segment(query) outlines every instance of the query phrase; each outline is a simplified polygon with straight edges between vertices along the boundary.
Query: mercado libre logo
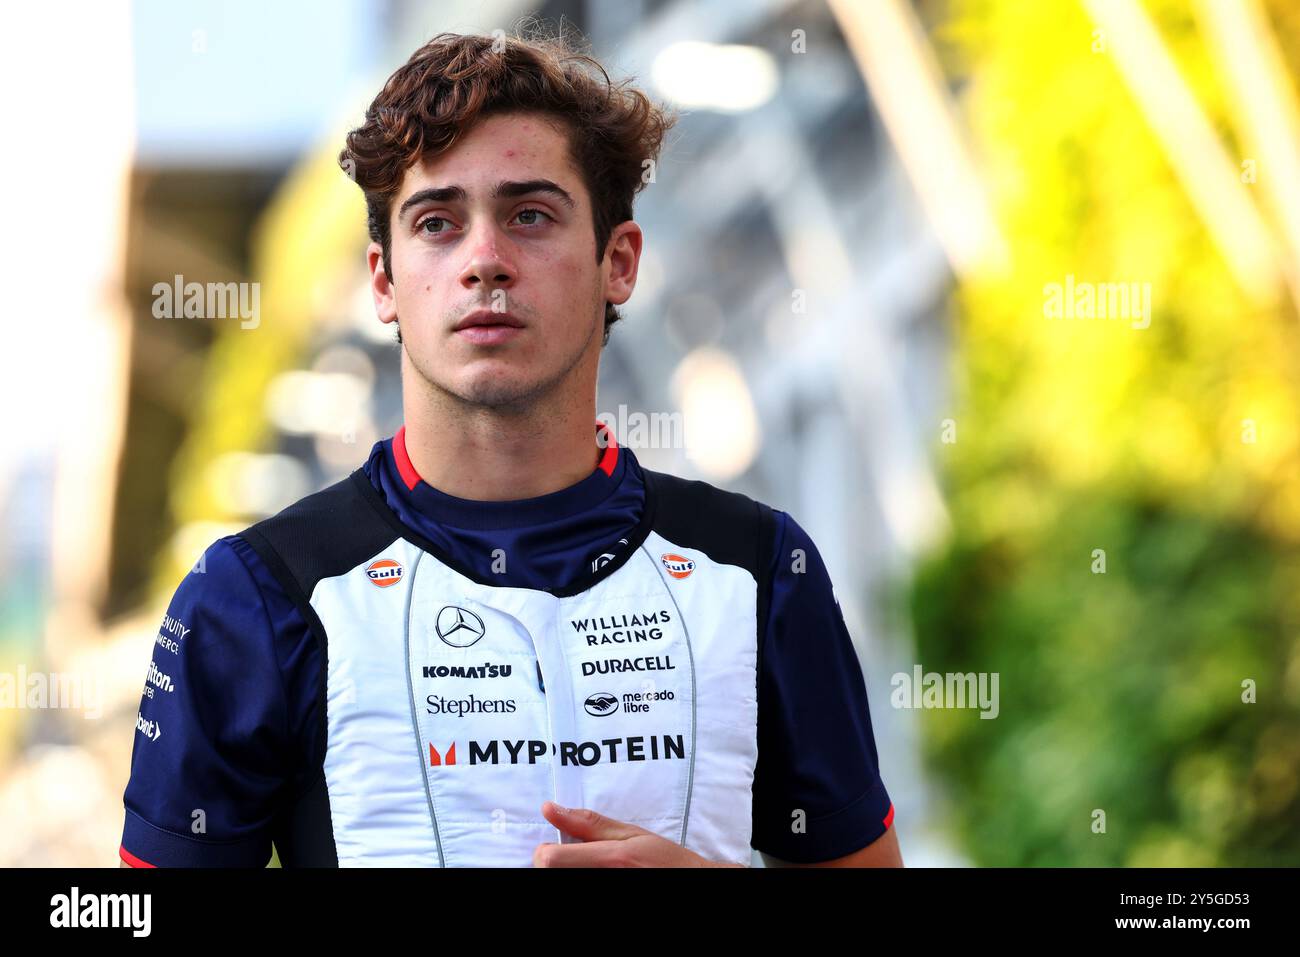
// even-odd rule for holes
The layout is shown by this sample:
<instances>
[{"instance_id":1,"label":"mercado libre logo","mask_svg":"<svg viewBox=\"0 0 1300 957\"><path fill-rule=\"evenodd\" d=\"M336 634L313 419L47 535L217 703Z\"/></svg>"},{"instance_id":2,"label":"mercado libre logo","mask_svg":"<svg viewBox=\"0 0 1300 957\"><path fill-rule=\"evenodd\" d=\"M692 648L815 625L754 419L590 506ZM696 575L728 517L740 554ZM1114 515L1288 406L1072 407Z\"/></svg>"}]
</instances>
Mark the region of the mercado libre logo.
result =
<instances>
[{"instance_id":1,"label":"mercado libre logo","mask_svg":"<svg viewBox=\"0 0 1300 957\"><path fill-rule=\"evenodd\" d=\"M367 567L366 573L372 584L378 587L388 587L397 583L403 575L403 566L394 559L379 559Z\"/></svg>"},{"instance_id":2,"label":"mercado libre logo","mask_svg":"<svg viewBox=\"0 0 1300 957\"><path fill-rule=\"evenodd\" d=\"M661 556L661 560L665 568L672 577L679 580L689 577L695 568L695 561L674 553L666 553Z\"/></svg>"}]
</instances>

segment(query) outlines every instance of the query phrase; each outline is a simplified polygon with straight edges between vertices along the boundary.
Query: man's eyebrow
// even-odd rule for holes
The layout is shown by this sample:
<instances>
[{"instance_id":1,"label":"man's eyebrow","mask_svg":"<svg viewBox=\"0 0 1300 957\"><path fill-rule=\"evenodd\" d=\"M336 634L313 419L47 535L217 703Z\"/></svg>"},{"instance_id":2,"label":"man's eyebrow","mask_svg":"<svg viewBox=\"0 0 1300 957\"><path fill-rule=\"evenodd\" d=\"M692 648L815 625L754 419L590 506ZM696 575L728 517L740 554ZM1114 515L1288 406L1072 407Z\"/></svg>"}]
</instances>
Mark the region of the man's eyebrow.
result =
<instances>
[{"instance_id":1,"label":"man's eyebrow","mask_svg":"<svg viewBox=\"0 0 1300 957\"><path fill-rule=\"evenodd\" d=\"M425 188L414 193L403 202L398 212L398 218L401 219L411 207L427 202L449 203L458 201L463 202L467 198L465 190L459 186Z\"/></svg>"},{"instance_id":2,"label":"man's eyebrow","mask_svg":"<svg viewBox=\"0 0 1300 957\"><path fill-rule=\"evenodd\" d=\"M536 193L542 193L551 194L570 209L575 208L575 202L568 192L554 182L546 179L534 179L526 181L503 181L497 184L492 194L492 198L516 198Z\"/></svg>"},{"instance_id":3,"label":"man's eyebrow","mask_svg":"<svg viewBox=\"0 0 1300 957\"><path fill-rule=\"evenodd\" d=\"M545 179L534 179L525 181L500 181L494 188L491 194L492 198L515 198L538 193L551 194L570 209L574 209L576 205L571 195L555 182ZM397 217L401 219L411 207L427 202L466 202L467 192L459 184L445 187L432 187L420 190L408 197L400 206Z\"/></svg>"}]
</instances>

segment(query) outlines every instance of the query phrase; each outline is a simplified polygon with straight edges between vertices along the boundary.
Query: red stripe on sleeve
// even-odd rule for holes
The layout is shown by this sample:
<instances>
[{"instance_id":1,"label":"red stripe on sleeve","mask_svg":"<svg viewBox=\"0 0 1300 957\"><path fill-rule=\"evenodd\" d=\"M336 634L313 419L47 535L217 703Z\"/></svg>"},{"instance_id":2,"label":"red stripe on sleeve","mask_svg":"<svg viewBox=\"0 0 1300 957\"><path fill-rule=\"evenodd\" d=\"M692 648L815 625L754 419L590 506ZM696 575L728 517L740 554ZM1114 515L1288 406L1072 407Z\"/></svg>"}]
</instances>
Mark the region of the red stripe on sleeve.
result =
<instances>
[{"instance_id":1,"label":"red stripe on sleeve","mask_svg":"<svg viewBox=\"0 0 1300 957\"><path fill-rule=\"evenodd\" d=\"M123 847L119 847L119 857L126 863L132 867L137 868L154 868L157 866L144 861L133 855Z\"/></svg>"}]
</instances>

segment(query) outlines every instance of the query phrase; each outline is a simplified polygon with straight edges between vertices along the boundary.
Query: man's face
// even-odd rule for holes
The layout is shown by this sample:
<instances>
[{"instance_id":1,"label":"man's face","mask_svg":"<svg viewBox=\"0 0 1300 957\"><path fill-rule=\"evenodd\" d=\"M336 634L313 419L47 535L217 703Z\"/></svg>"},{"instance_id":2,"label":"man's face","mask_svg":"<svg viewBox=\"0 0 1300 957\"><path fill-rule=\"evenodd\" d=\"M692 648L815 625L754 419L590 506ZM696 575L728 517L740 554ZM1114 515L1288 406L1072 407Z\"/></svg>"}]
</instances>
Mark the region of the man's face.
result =
<instances>
[{"instance_id":1,"label":"man's face","mask_svg":"<svg viewBox=\"0 0 1300 957\"><path fill-rule=\"evenodd\" d=\"M536 114L502 114L479 121L451 150L409 168L393 201L390 216L392 282L384 275L380 245L372 242L368 254L377 309L382 322L399 320L409 369L434 387L467 403L493 408L522 407L568 381L593 382L602 339L605 301L625 302L634 284L641 232L633 223L620 224L610 242L625 252L597 263L591 201L579 172L572 167L565 136ZM483 324L460 329L477 314ZM628 273L626 251L629 245L635 250ZM514 326L490 325L508 318Z\"/></svg>"}]
</instances>

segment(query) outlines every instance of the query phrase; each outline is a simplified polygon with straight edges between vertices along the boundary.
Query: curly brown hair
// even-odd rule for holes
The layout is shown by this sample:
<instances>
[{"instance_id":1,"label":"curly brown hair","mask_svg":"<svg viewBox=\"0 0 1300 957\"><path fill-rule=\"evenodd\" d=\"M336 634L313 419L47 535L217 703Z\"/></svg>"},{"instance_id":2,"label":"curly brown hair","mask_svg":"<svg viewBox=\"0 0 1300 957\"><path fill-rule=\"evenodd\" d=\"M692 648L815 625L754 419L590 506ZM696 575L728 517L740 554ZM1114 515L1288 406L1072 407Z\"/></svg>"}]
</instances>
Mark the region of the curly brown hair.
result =
<instances>
[{"instance_id":1,"label":"curly brown hair","mask_svg":"<svg viewBox=\"0 0 1300 957\"><path fill-rule=\"evenodd\" d=\"M644 187L646 163L657 160L665 135L678 118L634 87L630 78L614 83L602 65L564 37L535 30L527 34L484 36L441 33L422 46L391 76L368 108L363 125L351 131L339 156L340 165L365 193L370 238L381 245L385 272L392 281L390 209L407 168L451 148L472 125L490 115L513 112L544 113L566 134L570 155L590 195L598 264L614 226L632 219L633 196ZM622 317L611 302L606 303L603 345L608 342L610 327Z\"/></svg>"}]
</instances>

